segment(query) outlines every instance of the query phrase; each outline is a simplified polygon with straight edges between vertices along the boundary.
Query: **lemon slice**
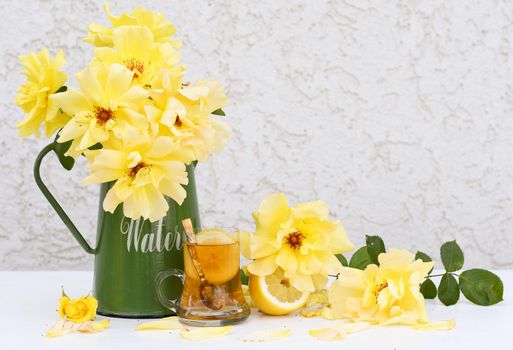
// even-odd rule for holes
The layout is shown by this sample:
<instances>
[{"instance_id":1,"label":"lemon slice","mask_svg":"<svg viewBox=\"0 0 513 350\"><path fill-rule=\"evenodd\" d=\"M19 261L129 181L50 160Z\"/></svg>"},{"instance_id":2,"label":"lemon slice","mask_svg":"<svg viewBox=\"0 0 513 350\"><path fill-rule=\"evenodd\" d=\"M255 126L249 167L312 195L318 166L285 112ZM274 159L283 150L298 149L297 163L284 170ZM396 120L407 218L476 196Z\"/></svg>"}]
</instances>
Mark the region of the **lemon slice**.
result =
<instances>
[{"instance_id":1,"label":"lemon slice","mask_svg":"<svg viewBox=\"0 0 513 350\"><path fill-rule=\"evenodd\" d=\"M263 312L272 315L283 315L288 314L302 307L307 301L309 292L302 292L291 286L282 269L278 268L273 274L265 276L250 275L249 282L249 290L253 303Z\"/></svg>"},{"instance_id":2,"label":"lemon slice","mask_svg":"<svg viewBox=\"0 0 513 350\"><path fill-rule=\"evenodd\" d=\"M231 244L237 241L228 233L220 229L214 228L210 229L204 230L196 234L196 239L198 244L205 245L216 245Z\"/></svg>"}]
</instances>

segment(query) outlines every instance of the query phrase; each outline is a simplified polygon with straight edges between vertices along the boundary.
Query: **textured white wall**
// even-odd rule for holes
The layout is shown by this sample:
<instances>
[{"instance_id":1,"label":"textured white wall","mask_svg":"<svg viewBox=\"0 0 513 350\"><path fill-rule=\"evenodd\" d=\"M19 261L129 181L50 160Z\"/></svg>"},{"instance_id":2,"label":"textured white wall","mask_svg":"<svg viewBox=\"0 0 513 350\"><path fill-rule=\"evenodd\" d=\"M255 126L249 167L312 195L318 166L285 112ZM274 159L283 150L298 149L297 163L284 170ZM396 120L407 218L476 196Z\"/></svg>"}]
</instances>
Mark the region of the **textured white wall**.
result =
<instances>
[{"instance_id":1,"label":"textured white wall","mask_svg":"<svg viewBox=\"0 0 513 350\"><path fill-rule=\"evenodd\" d=\"M354 242L361 245L364 233L382 234L389 246L420 248L435 256L442 241L456 238L465 250L468 265L500 268L513 267L513 163L513 1L449 1L349 1L181 1L111 1L113 13L129 10L138 3L166 13L178 28L180 38L184 40L183 61L189 68L189 79L217 78L226 86L231 104L225 109L235 133L225 150L197 169L203 223L211 225L221 223L251 228L251 213L265 194L283 190L292 202L323 199L330 205L332 215L343 220ZM81 250L35 186L32 175L33 160L46 139L18 139L15 125L23 116L12 102L17 86L22 83L17 56L44 47L65 50L69 73L78 71L91 56L91 47L82 42L89 21L105 21L99 0L0 1L1 150L0 167L0 269L80 269L92 267L92 259ZM90 241L94 241L98 188L82 188L81 181L86 172L84 160L69 174L59 167L53 158L44 163L47 181Z\"/></svg>"}]
</instances>

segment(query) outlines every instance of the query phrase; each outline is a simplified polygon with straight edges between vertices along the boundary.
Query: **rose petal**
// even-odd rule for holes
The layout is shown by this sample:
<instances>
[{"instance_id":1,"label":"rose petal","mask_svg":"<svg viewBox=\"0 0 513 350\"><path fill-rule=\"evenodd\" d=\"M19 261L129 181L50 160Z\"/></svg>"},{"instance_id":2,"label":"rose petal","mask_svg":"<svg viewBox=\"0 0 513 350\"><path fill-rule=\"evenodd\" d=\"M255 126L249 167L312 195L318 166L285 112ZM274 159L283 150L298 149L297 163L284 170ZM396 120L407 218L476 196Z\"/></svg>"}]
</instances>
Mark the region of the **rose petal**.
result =
<instances>
[{"instance_id":1,"label":"rose petal","mask_svg":"<svg viewBox=\"0 0 513 350\"><path fill-rule=\"evenodd\" d=\"M322 316L327 313L330 309L327 307L329 303L328 302L327 290L322 290L318 292L310 293L306 303L304 307L300 311L300 315L307 318ZM324 310L328 308L328 311Z\"/></svg>"},{"instance_id":2,"label":"rose petal","mask_svg":"<svg viewBox=\"0 0 513 350\"><path fill-rule=\"evenodd\" d=\"M82 323L77 323L68 321L64 320L60 320L56 323L47 331L46 336L51 338L64 336L74 332L87 333L96 333L102 331L108 327L110 323L110 320L96 321L89 321Z\"/></svg>"},{"instance_id":3,"label":"rose petal","mask_svg":"<svg viewBox=\"0 0 513 350\"><path fill-rule=\"evenodd\" d=\"M340 340L345 338L347 334L347 333L342 331L336 327L329 327L331 328L326 328L314 330L309 330L309 335L310 335L320 340L325 341Z\"/></svg>"},{"instance_id":4,"label":"rose petal","mask_svg":"<svg viewBox=\"0 0 513 350\"><path fill-rule=\"evenodd\" d=\"M179 321L177 316L172 316L170 317L162 318L162 319L138 324L135 329L136 331L145 330L174 330L183 328Z\"/></svg>"},{"instance_id":5,"label":"rose petal","mask_svg":"<svg viewBox=\"0 0 513 350\"><path fill-rule=\"evenodd\" d=\"M79 326L79 324L62 319L57 322L47 331L46 336L51 338L64 336L77 330Z\"/></svg>"},{"instance_id":6,"label":"rose petal","mask_svg":"<svg viewBox=\"0 0 513 350\"><path fill-rule=\"evenodd\" d=\"M312 336L320 340L327 341L340 340L345 338L349 334L358 332L370 327L370 323L366 322L353 322L349 323L344 323L337 325L333 327L325 328L314 330L310 330L309 333Z\"/></svg>"},{"instance_id":7,"label":"rose petal","mask_svg":"<svg viewBox=\"0 0 513 350\"><path fill-rule=\"evenodd\" d=\"M325 290L321 290L321 291L310 293L309 297L308 297L306 305L310 306L318 304L325 305L329 303L328 298L327 291Z\"/></svg>"},{"instance_id":8,"label":"rose petal","mask_svg":"<svg viewBox=\"0 0 513 350\"><path fill-rule=\"evenodd\" d=\"M99 321L90 321L82 323L81 323L79 329L78 327L78 332L85 333L95 333L100 332L107 328L110 324L110 320L106 319L107 320Z\"/></svg>"},{"instance_id":9,"label":"rose petal","mask_svg":"<svg viewBox=\"0 0 513 350\"><path fill-rule=\"evenodd\" d=\"M330 307L324 307L322 310L321 315L320 315L322 318L330 320L334 320L335 318L335 316L332 308Z\"/></svg>"},{"instance_id":10,"label":"rose petal","mask_svg":"<svg viewBox=\"0 0 513 350\"><path fill-rule=\"evenodd\" d=\"M413 326L414 329L419 330L450 330L454 328L456 324L454 320L444 320L442 321L438 321L425 323L421 323Z\"/></svg>"},{"instance_id":11,"label":"rose petal","mask_svg":"<svg viewBox=\"0 0 513 350\"><path fill-rule=\"evenodd\" d=\"M240 337L237 339L243 342L264 342L273 341L289 337L291 333L291 329L287 329L279 331L272 330L262 331L256 331Z\"/></svg>"},{"instance_id":12,"label":"rose petal","mask_svg":"<svg viewBox=\"0 0 513 350\"><path fill-rule=\"evenodd\" d=\"M229 333L233 326L225 326L223 327L207 327L195 329L191 329L183 328L181 329L180 334L183 338L190 340L202 340L207 339L224 336Z\"/></svg>"},{"instance_id":13,"label":"rose petal","mask_svg":"<svg viewBox=\"0 0 513 350\"><path fill-rule=\"evenodd\" d=\"M316 306L317 307L305 307L300 310L299 314L304 317L307 318L318 317L322 315L324 307L320 307Z\"/></svg>"}]
</instances>

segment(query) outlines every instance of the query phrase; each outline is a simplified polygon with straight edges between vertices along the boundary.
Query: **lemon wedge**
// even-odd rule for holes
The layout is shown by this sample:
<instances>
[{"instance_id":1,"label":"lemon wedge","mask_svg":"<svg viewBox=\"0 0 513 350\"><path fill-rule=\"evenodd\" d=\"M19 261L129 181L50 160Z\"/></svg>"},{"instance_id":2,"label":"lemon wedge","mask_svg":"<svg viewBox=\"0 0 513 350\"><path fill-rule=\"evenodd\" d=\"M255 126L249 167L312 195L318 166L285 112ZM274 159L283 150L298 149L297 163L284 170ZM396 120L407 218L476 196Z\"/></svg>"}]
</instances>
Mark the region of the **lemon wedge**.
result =
<instances>
[{"instance_id":1,"label":"lemon wedge","mask_svg":"<svg viewBox=\"0 0 513 350\"><path fill-rule=\"evenodd\" d=\"M237 242L230 234L220 229L214 228L212 229L207 229L200 232L196 234L196 239L198 244L203 245L216 245L231 244Z\"/></svg>"},{"instance_id":2,"label":"lemon wedge","mask_svg":"<svg viewBox=\"0 0 513 350\"><path fill-rule=\"evenodd\" d=\"M249 282L249 290L253 303L263 312L272 315L283 315L288 314L302 307L307 301L309 292L302 292L290 285L289 280L285 278L283 270L279 268L273 274L265 276L250 275Z\"/></svg>"}]
</instances>

